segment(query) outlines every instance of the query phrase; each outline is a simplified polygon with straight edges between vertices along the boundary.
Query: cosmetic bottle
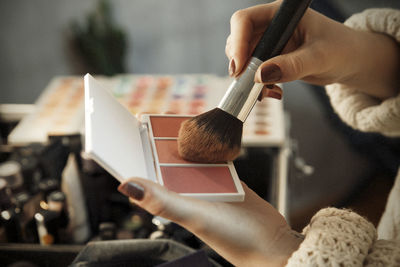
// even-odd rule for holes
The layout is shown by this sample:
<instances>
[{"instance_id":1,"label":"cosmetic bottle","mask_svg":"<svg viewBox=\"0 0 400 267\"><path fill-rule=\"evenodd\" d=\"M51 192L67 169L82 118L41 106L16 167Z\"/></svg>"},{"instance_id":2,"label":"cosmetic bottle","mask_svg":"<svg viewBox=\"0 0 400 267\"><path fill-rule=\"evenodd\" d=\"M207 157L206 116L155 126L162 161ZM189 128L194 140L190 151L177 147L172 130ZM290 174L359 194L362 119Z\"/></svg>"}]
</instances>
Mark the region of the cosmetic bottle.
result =
<instances>
[{"instance_id":1,"label":"cosmetic bottle","mask_svg":"<svg viewBox=\"0 0 400 267\"><path fill-rule=\"evenodd\" d=\"M40 205L42 200L42 195L39 193L33 194L29 194L26 190L15 195L16 205L21 211L20 216L20 221L22 236L23 238L23 242L28 243L38 243L38 238L37 233L36 222L34 216L40 209Z\"/></svg>"},{"instance_id":2,"label":"cosmetic bottle","mask_svg":"<svg viewBox=\"0 0 400 267\"><path fill-rule=\"evenodd\" d=\"M66 198L64 193L56 190L48 194L47 198L47 202L42 201L42 209L36 213L34 217L36 222L37 232L40 243L44 245L66 243L68 243L71 239L66 230L69 220L68 215L65 204Z\"/></svg>"},{"instance_id":3,"label":"cosmetic bottle","mask_svg":"<svg viewBox=\"0 0 400 267\"><path fill-rule=\"evenodd\" d=\"M38 237L41 245L50 245L54 243L54 239L55 239L53 234L51 234L46 224L46 221L50 220L48 212L45 210L43 210L37 213L36 213L34 217L36 221Z\"/></svg>"},{"instance_id":4,"label":"cosmetic bottle","mask_svg":"<svg viewBox=\"0 0 400 267\"><path fill-rule=\"evenodd\" d=\"M67 231L67 227L69 223L69 218L67 209L66 204L66 197L64 193L60 191L52 191L47 198L48 210L55 212L59 215L58 216L55 221L56 226L55 243L69 243L71 240L71 234Z\"/></svg>"},{"instance_id":5,"label":"cosmetic bottle","mask_svg":"<svg viewBox=\"0 0 400 267\"><path fill-rule=\"evenodd\" d=\"M66 196L66 206L68 211L69 217L68 231L71 233L72 242L77 243L84 243L90 239L91 233L90 222L88 214L84 192L81 183L78 165L77 166L76 158L74 154L70 154L65 168L64 169L62 174L61 187Z\"/></svg>"},{"instance_id":6,"label":"cosmetic bottle","mask_svg":"<svg viewBox=\"0 0 400 267\"><path fill-rule=\"evenodd\" d=\"M23 190L23 186L24 182L23 177L21 171L21 164L16 161L7 161L0 164L0 178L2 178L7 182L7 186L11 189L13 193L17 193Z\"/></svg>"}]
</instances>

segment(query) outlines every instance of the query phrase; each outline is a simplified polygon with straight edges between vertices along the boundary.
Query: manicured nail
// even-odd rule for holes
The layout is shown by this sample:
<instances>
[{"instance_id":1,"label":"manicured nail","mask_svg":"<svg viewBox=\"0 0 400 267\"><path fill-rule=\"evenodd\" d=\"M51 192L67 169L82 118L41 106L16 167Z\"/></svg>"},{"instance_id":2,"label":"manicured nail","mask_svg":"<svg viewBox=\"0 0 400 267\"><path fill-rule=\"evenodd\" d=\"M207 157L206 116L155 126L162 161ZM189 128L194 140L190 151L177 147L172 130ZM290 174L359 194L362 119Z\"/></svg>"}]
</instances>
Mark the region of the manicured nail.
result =
<instances>
[{"instance_id":1,"label":"manicured nail","mask_svg":"<svg viewBox=\"0 0 400 267\"><path fill-rule=\"evenodd\" d=\"M281 70L278 65L274 64L269 64L271 65L266 65L261 71L261 79L262 83L272 82L276 82L280 80L282 78L282 74Z\"/></svg>"},{"instance_id":2,"label":"manicured nail","mask_svg":"<svg viewBox=\"0 0 400 267\"><path fill-rule=\"evenodd\" d=\"M232 76L235 74L236 67L235 64L234 58L232 58L229 63L229 75Z\"/></svg>"},{"instance_id":3,"label":"manicured nail","mask_svg":"<svg viewBox=\"0 0 400 267\"><path fill-rule=\"evenodd\" d=\"M122 193L136 200L142 200L144 196L144 188L141 186L133 182L129 182L121 186L117 189Z\"/></svg>"}]
</instances>

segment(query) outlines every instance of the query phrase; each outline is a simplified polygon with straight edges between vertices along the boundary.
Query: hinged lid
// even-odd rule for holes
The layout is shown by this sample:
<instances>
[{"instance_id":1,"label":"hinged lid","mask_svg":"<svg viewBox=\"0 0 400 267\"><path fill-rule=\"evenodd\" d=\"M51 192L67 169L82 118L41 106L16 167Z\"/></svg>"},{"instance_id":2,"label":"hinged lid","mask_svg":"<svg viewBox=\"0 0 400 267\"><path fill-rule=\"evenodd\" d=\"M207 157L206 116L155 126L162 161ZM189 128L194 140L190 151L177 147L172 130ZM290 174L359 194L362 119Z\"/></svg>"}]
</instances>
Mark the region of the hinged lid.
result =
<instances>
[{"instance_id":1,"label":"hinged lid","mask_svg":"<svg viewBox=\"0 0 400 267\"><path fill-rule=\"evenodd\" d=\"M128 178L134 177L149 178L146 169L146 165L140 133L140 124L138 120L89 74L86 74L84 78L85 82L85 151L97 162L111 174L121 182Z\"/></svg>"}]
</instances>

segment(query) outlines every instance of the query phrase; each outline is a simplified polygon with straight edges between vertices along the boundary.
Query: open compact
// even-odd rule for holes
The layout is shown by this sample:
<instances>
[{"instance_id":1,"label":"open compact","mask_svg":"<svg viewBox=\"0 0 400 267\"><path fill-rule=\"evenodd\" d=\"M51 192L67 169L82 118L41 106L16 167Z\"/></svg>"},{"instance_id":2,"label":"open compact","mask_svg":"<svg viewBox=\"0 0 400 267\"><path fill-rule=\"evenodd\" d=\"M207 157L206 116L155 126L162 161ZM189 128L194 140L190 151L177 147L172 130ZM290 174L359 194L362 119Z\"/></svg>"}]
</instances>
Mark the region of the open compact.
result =
<instances>
[{"instance_id":1,"label":"open compact","mask_svg":"<svg viewBox=\"0 0 400 267\"><path fill-rule=\"evenodd\" d=\"M85 77L85 152L112 175L121 182L132 177L140 177L154 181L177 193L211 201L244 201L244 192L232 161L214 164L206 164L187 161L179 156L177 146L178 131L182 122L191 117L182 115L156 115L146 114L141 116L139 120L134 116L91 76L88 73Z\"/></svg>"}]
</instances>

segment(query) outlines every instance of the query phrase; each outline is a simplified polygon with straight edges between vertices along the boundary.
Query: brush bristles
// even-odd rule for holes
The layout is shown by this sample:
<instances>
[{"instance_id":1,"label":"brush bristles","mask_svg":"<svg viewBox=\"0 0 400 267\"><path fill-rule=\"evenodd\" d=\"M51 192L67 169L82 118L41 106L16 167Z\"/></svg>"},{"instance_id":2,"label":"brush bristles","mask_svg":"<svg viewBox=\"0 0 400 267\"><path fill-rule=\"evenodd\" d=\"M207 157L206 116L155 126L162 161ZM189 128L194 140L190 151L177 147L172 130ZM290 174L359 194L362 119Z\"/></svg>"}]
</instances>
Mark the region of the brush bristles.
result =
<instances>
[{"instance_id":1,"label":"brush bristles","mask_svg":"<svg viewBox=\"0 0 400 267\"><path fill-rule=\"evenodd\" d=\"M243 122L221 109L216 108L214 109L183 122L179 131L178 144L178 151L181 157L188 160L198 162L213 163L233 160L238 156L240 152Z\"/></svg>"}]
</instances>

